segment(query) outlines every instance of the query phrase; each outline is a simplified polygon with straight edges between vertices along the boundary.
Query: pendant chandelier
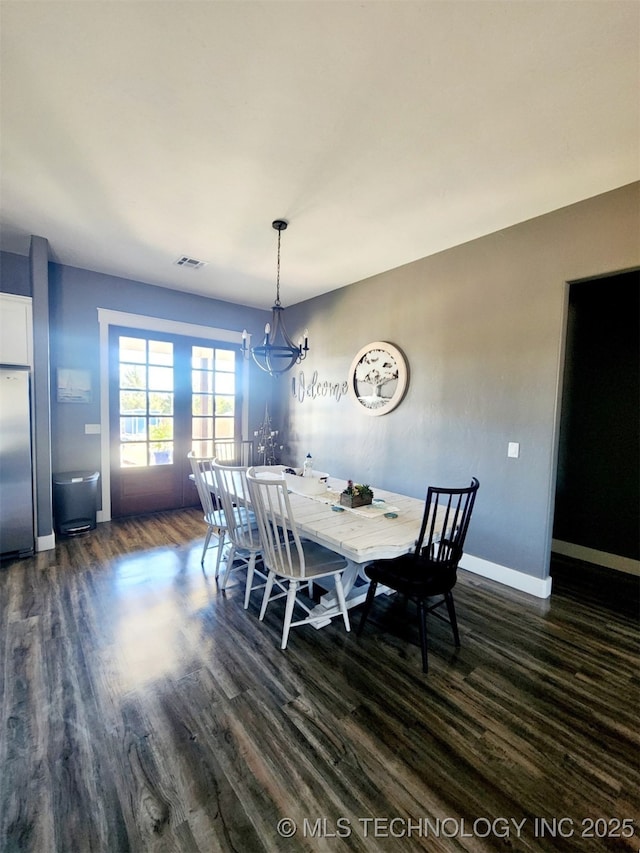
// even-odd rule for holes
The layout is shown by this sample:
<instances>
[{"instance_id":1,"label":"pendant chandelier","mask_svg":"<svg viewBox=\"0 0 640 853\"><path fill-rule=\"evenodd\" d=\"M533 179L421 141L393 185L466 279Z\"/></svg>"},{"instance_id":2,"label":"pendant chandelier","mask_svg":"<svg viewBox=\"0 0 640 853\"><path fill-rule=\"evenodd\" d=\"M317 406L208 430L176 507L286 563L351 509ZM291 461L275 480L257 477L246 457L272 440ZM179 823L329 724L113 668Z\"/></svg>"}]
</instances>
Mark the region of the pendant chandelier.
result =
<instances>
[{"instance_id":1,"label":"pendant chandelier","mask_svg":"<svg viewBox=\"0 0 640 853\"><path fill-rule=\"evenodd\" d=\"M295 345L290 338L285 328L283 316L284 310L280 301L280 254L281 232L287 228L288 222L284 220L276 220L271 223L273 228L278 231L276 300L272 308L272 315L271 322L265 325L265 334L262 344L251 347L251 355L258 366L263 370L273 376L280 376L305 358L309 349L308 342L308 333L305 329L303 338ZM243 333L242 350L247 354L246 329Z\"/></svg>"}]
</instances>

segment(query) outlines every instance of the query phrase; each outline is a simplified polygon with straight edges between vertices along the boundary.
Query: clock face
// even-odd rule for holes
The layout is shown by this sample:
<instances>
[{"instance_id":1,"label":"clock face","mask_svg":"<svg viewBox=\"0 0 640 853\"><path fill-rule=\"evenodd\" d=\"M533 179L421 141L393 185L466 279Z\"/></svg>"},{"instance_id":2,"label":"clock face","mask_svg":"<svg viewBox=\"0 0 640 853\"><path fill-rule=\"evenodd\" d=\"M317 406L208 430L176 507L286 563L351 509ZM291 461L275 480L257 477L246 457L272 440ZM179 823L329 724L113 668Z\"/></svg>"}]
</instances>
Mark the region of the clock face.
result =
<instances>
[{"instance_id":1,"label":"clock face","mask_svg":"<svg viewBox=\"0 0 640 853\"><path fill-rule=\"evenodd\" d=\"M351 365L349 379L349 391L363 412L371 416L380 416L393 410L401 401L406 389L408 375L406 362L403 355L397 347L385 342L377 341L367 345L358 352Z\"/></svg>"}]
</instances>

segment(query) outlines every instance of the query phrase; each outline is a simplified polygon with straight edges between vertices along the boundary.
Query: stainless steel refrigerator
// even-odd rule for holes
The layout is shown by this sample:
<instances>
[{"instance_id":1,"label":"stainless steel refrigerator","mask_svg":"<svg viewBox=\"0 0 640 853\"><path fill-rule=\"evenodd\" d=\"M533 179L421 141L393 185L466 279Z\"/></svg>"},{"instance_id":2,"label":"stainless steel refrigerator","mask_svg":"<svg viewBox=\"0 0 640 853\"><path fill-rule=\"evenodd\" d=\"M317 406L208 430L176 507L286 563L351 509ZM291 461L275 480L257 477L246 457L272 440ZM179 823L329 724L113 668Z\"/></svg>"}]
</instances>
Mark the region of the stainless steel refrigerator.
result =
<instances>
[{"instance_id":1,"label":"stainless steel refrigerator","mask_svg":"<svg viewBox=\"0 0 640 853\"><path fill-rule=\"evenodd\" d=\"M31 436L30 371L26 368L1 366L0 371L0 554L4 557L10 554L25 556L34 552L34 517Z\"/></svg>"}]
</instances>

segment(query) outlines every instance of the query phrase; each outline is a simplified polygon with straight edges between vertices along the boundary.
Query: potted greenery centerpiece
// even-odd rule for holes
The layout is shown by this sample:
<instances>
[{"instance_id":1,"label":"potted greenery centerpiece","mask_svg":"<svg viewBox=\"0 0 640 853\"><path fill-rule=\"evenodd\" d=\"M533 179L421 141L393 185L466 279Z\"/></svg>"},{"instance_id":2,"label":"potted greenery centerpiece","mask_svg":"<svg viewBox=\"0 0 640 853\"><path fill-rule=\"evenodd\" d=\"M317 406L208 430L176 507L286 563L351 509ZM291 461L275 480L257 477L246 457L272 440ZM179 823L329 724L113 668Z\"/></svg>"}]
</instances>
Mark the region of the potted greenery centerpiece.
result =
<instances>
[{"instance_id":1,"label":"potted greenery centerpiece","mask_svg":"<svg viewBox=\"0 0 640 853\"><path fill-rule=\"evenodd\" d=\"M373 497L373 492L369 485L365 484L354 484L352 480L349 480L346 487L342 492L340 496L340 503L344 506L352 508L368 505L372 503Z\"/></svg>"}]
</instances>

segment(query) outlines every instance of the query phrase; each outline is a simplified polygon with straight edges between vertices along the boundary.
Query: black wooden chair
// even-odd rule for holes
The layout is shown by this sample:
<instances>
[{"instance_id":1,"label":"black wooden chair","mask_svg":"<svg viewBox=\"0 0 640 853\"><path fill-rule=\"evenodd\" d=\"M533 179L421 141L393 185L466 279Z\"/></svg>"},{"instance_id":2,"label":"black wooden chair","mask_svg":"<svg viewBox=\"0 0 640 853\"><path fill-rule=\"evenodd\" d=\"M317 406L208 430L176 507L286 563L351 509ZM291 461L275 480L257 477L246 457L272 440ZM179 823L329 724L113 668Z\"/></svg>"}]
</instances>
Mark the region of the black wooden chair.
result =
<instances>
[{"instance_id":1,"label":"black wooden chair","mask_svg":"<svg viewBox=\"0 0 640 853\"><path fill-rule=\"evenodd\" d=\"M457 568L463 553L463 548L479 484L477 479L473 478L469 487L457 489L434 487L428 488L422 524L414 552L391 559L374 561L364 569L370 583L358 631L360 636L370 611L379 583L404 595L417 603L422 654L423 672L428 672L426 615L446 605L457 648L460 643L452 591L457 579ZM435 616L443 616L436 611Z\"/></svg>"}]
</instances>

